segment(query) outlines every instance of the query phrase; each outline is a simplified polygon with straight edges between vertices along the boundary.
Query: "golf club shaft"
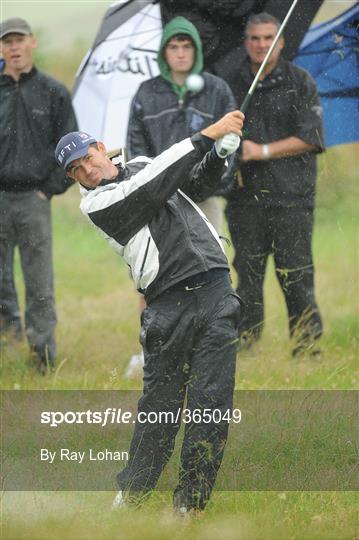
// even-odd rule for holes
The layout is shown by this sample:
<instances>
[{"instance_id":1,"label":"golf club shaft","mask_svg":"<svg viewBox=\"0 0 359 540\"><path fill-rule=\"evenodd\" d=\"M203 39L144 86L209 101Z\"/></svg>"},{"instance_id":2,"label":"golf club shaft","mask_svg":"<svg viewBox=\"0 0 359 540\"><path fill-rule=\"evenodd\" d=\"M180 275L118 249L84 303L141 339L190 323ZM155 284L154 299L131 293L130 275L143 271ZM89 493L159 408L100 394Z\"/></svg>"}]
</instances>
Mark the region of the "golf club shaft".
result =
<instances>
[{"instance_id":1,"label":"golf club shaft","mask_svg":"<svg viewBox=\"0 0 359 540\"><path fill-rule=\"evenodd\" d=\"M260 78L268 63L268 61L283 32L286 25L295 7L299 0L294 0L286 16L278 30L278 31L258 71L250 87L246 96L241 105L239 110L244 113L247 109L258 83Z\"/></svg>"},{"instance_id":2,"label":"golf club shaft","mask_svg":"<svg viewBox=\"0 0 359 540\"><path fill-rule=\"evenodd\" d=\"M295 7L299 0L294 0L292 4L287 13L287 14L279 28L277 33L257 73L242 103L239 110L244 113L247 109L252 97L254 93L260 78L267 65L269 59L282 34L287 23ZM225 150L223 153L219 153L224 157L227 155Z\"/></svg>"}]
</instances>

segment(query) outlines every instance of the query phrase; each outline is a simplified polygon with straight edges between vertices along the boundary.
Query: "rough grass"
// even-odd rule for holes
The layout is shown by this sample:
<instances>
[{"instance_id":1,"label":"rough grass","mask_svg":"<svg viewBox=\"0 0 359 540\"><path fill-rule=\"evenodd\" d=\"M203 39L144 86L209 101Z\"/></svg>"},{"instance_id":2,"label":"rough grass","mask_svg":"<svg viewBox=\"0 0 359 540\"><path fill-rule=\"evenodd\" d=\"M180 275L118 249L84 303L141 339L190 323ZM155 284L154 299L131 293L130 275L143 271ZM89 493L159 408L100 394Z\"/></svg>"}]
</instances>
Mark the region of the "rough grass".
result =
<instances>
[{"instance_id":1,"label":"rough grass","mask_svg":"<svg viewBox=\"0 0 359 540\"><path fill-rule=\"evenodd\" d=\"M4 538L14 540L121 540L160 540L189 538L195 540L295 540L303 539L314 540L356 540L356 497L354 493L320 493L274 492L218 493L214 495L204 517L188 520L174 516L171 510L170 496L166 494L155 494L141 510L111 513L107 510L111 502L110 493L69 492L65 493L36 493L8 494L2 507L6 515L3 528ZM17 510L21 504L21 513Z\"/></svg>"},{"instance_id":2,"label":"rough grass","mask_svg":"<svg viewBox=\"0 0 359 540\"><path fill-rule=\"evenodd\" d=\"M215 492L204 517L190 521L180 520L172 515L170 493L156 493L141 510L112 514L108 511L113 494L101 492L20 493L8 492L2 496L3 538L10 539L154 539L181 538L185 536L192 539L309 539L353 539L358 537L357 496L350 492ZM3 351L1 361L1 387L9 389L133 389L142 387L140 378L128 381L122 377L129 357L138 351L137 335L139 330L137 297L128 275L128 269L84 219L77 208L79 197L76 186L67 194L54 200L54 253L56 273L57 306L59 318L57 335L59 347L58 368L54 375L40 378L29 364L26 344L8 343ZM291 360L284 301L274 276L273 266L269 268L266 283L266 326L262 340L254 350L238 356L236 389L351 389L357 387L357 323L358 317L356 196L357 149L354 145L331 150L320 159L319 187L314 244L318 301L323 314L325 331L321 344L323 353L320 359ZM22 292L20 272L17 267L17 281Z\"/></svg>"},{"instance_id":3,"label":"rough grass","mask_svg":"<svg viewBox=\"0 0 359 540\"><path fill-rule=\"evenodd\" d=\"M204 517L190 521L180 520L172 515L170 493L155 493L141 510L110 514L109 509L113 494L101 492L6 492L1 497L1 538L17 540L164 539L235 540L346 540L358 538L358 496L350 492L215 492ZM137 352L138 316L137 299L126 267L88 225L77 209L78 193L75 187L69 193L54 200L54 252L59 323L57 331L59 354L57 372L41 379L31 367L26 344L7 343L1 354L1 387L5 389L133 389L141 387L141 380L124 381L123 374L129 357ZM263 339L251 353L238 356L236 389L276 389L280 388L331 389L349 389L357 387L358 285L358 238L355 217L358 198L356 177L359 163L357 146L334 148L320 159L319 191L314 242L317 294L325 325L321 358L315 361L305 358L294 361L290 358L285 307L271 266L266 279L266 325ZM1 0L0 19L20 15L28 19L39 35L38 64L71 87L80 61L91 44L108 2L86 2L85 11L82 2L23 2ZM348 8L354 1L326 0L316 19L320 23ZM17 280L21 297L23 292L20 270L17 264ZM50 46L56 48L56 63L47 53ZM61 43L49 36L56 36L61 27Z\"/></svg>"}]
</instances>

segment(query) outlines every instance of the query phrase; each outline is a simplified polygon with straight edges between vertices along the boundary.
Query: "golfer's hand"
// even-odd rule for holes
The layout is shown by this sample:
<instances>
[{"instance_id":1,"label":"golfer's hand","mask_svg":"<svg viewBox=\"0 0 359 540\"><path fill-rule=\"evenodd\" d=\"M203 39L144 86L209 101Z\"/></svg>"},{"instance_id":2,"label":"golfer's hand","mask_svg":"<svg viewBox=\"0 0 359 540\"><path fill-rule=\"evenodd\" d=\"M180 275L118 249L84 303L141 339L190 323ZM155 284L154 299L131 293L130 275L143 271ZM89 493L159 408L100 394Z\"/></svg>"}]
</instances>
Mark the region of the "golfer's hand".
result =
<instances>
[{"instance_id":1,"label":"golfer's hand","mask_svg":"<svg viewBox=\"0 0 359 540\"><path fill-rule=\"evenodd\" d=\"M244 140L242 143L242 155L241 159L243 162L254 161L260 161L265 159L263 152L263 148L262 145L249 140Z\"/></svg>"},{"instance_id":2,"label":"golfer's hand","mask_svg":"<svg viewBox=\"0 0 359 540\"><path fill-rule=\"evenodd\" d=\"M240 137L234 133L230 133L219 139L215 141L215 149L218 156L224 158L234 153L238 149L240 142Z\"/></svg>"},{"instance_id":3,"label":"golfer's hand","mask_svg":"<svg viewBox=\"0 0 359 540\"><path fill-rule=\"evenodd\" d=\"M223 137L228 134L234 134L238 136L242 135L242 130L244 119L243 113L237 110L232 112L228 113L220 119L215 123L202 130L201 133L206 136L215 140L221 139Z\"/></svg>"}]
</instances>

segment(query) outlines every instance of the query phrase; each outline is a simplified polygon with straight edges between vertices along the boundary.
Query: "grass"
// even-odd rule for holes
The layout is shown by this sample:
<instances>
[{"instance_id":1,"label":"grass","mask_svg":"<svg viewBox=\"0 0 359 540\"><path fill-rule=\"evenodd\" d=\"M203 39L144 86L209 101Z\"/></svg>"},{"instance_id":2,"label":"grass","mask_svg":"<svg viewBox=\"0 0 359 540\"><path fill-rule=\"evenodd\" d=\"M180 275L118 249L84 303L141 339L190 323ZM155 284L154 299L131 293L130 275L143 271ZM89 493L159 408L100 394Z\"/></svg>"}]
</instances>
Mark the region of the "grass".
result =
<instances>
[{"instance_id":1,"label":"grass","mask_svg":"<svg viewBox=\"0 0 359 540\"><path fill-rule=\"evenodd\" d=\"M190 522L173 517L171 509L170 493L156 492L140 511L119 512L116 516L108 512L113 493L101 492L7 492L2 495L3 539L61 539L162 539L187 537L193 539L279 539L358 539L357 496L352 492L247 492L216 492L202 518ZM127 380L122 377L129 357L138 351L138 302L125 265L81 215L78 209L79 195L76 187L53 201L54 245L57 303L59 321L57 333L59 348L58 369L54 375L41 378L29 367L27 345L8 343L1 357L1 386L5 389L141 389L141 379ZM263 338L254 351L238 355L236 389L351 389L357 387L358 251L355 215L357 199L356 174L358 159L357 146L333 148L320 158L320 166L314 247L318 301L323 314L325 331L321 344L323 354L319 360L291 360L284 301L274 276L273 267L269 268L265 285L266 309L266 324ZM17 280L22 297L23 291L20 270L17 262Z\"/></svg>"},{"instance_id":2,"label":"grass","mask_svg":"<svg viewBox=\"0 0 359 540\"><path fill-rule=\"evenodd\" d=\"M358 496L353 492L254 492L215 492L204 516L196 520L180 520L172 514L170 493L156 492L141 510L110 514L109 509L113 494L106 492L54 492L4 492L1 498L1 537L7 540L104 539L188 539L255 540L350 540L358 539ZM0 384L2 389L101 389L141 389L141 379L126 380L123 376L129 357L138 351L138 301L125 265L88 224L77 209L79 197L76 187L53 201L54 249L57 307L59 320L57 335L59 348L58 367L53 375L40 378L29 364L27 345L8 342L1 354ZM266 325L263 338L253 351L238 355L236 382L237 390L286 389L351 389L357 387L358 285L358 231L356 227L358 150L354 145L332 149L320 158L320 168L314 244L317 296L324 317L325 332L321 344L323 353L319 360L291 360L284 302L270 265L265 283ZM65 50L57 52L55 63L44 53L49 42L46 33L38 55L39 65L71 86L79 62L91 43L106 3L96 2L97 16L90 19L93 3L87 3L85 16L80 3L56 2L21 2L2 0L1 19L22 14L40 31L51 28L50 19L54 20L57 28L66 20L66 32L62 36L62 41L70 43L74 52L69 56ZM326 2L323 7L325 11L316 22L332 17L349 6L352 2ZM92 32L73 38L80 5L82 27L92 26ZM17 281L21 297L24 293L17 259Z\"/></svg>"},{"instance_id":3,"label":"grass","mask_svg":"<svg viewBox=\"0 0 359 540\"><path fill-rule=\"evenodd\" d=\"M8 514L3 531L5 540L61 540L65 539L88 540L103 540L116 539L137 540L142 537L151 540L179 540L186 537L192 540L214 540L218 538L222 540L293 540L306 538L312 540L355 540L356 535L355 493L324 493L280 493L274 492L218 493L214 495L204 517L189 521L173 516L170 509L170 497L166 494L155 494L140 511L120 511L116 514L109 513L108 508L111 502L110 494L101 492L95 493L76 492L58 493L14 493L9 496L9 508L12 502L12 510ZM21 503L21 514L14 511L14 507Z\"/></svg>"}]
</instances>

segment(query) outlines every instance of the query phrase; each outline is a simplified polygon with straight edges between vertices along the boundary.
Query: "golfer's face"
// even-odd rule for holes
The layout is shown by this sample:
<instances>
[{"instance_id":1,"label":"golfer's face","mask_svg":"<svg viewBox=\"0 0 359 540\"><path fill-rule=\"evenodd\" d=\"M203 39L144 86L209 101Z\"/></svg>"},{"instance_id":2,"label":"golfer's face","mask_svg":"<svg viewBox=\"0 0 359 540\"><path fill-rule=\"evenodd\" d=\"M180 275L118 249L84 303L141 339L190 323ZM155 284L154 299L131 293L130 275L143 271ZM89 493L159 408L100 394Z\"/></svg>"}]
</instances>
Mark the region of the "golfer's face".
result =
<instances>
[{"instance_id":1,"label":"golfer's face","mask_svg":"<svg viewBox=\"0 0 359 540\"><path fill-rule=\"evenodd\" d=\"M102 148L101 143L98 143L99 147L99 151L96 147L89 147L87 155L81 158L75 160L68 166L67 173L69 177L87 187L94 188L98 186L103 179L110 179L114 176L113 172L113 168L111 163L106 156L106 152Z\"/></svg>"},{"instance_id":2,"label":"golfer's face","mask_svg":"<svg viewBox=\"0 0 359 540\"><path fill-rule=\"evenodd\" d=\"M278 30L275 24L269 23L250 25L246 33L245 45L246 49L252 63L259 66L263 61L268 51L274 40ZM284 39L280 38L272 54L268 64L274 67L278 62L284 43Z\"/></svg>"},{"instance_id":3,"label":"golfer's face","mask_svg":"<svg viewBox=\"0 0 359 540\"><path fill-rule=\"evenodd\" d=\"M26 72L30 71L32 64L32 53L37 44L35 36L12 33L5 36L1 41L1 51L5 61L6 71L18 73Z\"/></svg>"},{"instance_id":4,"label":"golfer's face","mask_svg":"<svg viewBox=\"0 0 359 540\"><path fill-rule=\"evenodd\" d=\"M187 73L191 70L195 60L195 48L191 40L179 40L173 37L167 44L165 50L165 59L172 73Z\"/></svg>"}]
</instances>

